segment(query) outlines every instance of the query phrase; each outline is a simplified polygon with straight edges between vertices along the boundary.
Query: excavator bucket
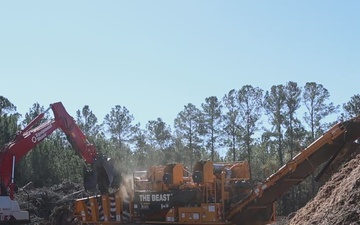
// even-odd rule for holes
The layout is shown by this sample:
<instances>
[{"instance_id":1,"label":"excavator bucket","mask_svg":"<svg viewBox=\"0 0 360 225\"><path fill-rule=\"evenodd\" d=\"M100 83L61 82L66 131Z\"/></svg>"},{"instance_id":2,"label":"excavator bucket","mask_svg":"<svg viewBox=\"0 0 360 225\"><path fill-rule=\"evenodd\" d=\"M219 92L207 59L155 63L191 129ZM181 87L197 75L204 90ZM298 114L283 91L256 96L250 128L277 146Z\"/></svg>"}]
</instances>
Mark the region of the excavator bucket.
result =
<instances>
[{"instance_id":1,"label":"excavator bucket","mask_svg":"<svg viewBox=\"0 0 360 225\"><path fill-rule=\"evenodd\" d=\"M121 173L117 169L115 161L112 159L104 156L100 156L89 166L91 167L85 166L84 169L84 187L86 191L99 192L103 194L109 193L109 189L112 188L116 189L119 188L121 181Z\"/></svg>"}]
</instances>

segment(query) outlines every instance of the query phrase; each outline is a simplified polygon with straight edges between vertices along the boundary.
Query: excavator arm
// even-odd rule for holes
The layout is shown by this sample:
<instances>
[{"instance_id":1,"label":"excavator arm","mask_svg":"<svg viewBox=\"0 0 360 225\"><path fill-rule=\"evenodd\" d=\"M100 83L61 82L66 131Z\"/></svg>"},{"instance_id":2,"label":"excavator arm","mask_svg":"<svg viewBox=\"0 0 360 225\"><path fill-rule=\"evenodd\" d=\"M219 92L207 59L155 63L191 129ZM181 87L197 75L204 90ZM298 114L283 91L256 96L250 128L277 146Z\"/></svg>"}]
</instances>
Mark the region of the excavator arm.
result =
<instances>
[{"instance_id":1,"label":"excavator arm","mask_svg":"<svg viewBox=\"0 0 360 225\"><path fill-rule=\"evenodd\" d=\"M98 153L93 144L89 143L86 137L77 125L75 121L67 112L61 102L57 102L50 105L55 117L56 126L62 130L66 136L69 142L77 154L83 158L85 162L89 163L93 163L96 158L97 153Z\"/></svg>"},{"instance_id":2,"label":"excavator arm","mask_svg":"<svg viewBox=\"0 0 360 225\"><path fill-rule=\"evenodd\" d=\"M69 142L78 155L88 164L84 169L84 185L85 189L94 191L98 190L103 194L108 193L109 187L119 187L119 183L121 180L121 176L116 167L113 159L109 158L102 154L96 149L94 145L89 142L87 138L76 123L74 119L68 114L61 102L57 102L50 105L51 108L54 114L57 125L65 134Z\"/></svg>"},{"instance_id":3,"label":"excavator arm","mask_svg":"<svg viewBox=\"0 0 360 225\"><path fill-rule=\"evenodd\" d=\"M50 104L50 107L44 112L40 114L35 118L22 130L18 132L12 141L4 145L0 152L0 172L2 184L2 195L8 188L10 192L10 198L13 199L14 191L14 168L21 158L56 130L59 129L63 131L71 145L76 152L84 161L86 165L84 181L85 189L97 189L102 193L106 193L109 186L116 186L113 182L118 181L119 175L116 170L114 161L104 156L97 151L93 144L91 144L78 126L75 121L67 112L61 102ZM53 112L54 118L50 120L44 121L44 115L51 109Z\"/></svg>"}]
</instances>

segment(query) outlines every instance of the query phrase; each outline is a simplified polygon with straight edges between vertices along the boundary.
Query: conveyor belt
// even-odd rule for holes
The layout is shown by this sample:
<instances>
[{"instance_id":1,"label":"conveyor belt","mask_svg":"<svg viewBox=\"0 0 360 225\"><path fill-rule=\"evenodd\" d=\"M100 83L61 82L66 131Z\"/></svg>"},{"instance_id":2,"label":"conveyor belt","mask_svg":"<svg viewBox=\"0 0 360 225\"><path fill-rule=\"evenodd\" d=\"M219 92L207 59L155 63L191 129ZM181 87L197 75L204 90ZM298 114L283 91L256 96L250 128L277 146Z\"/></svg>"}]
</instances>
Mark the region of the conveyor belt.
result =
<instances>
[{"instance_id":1,"label":"conveyor belt","mask_svg":"<svg viewBox=\"0 0 360 225\"><path fill-rule=\"evenodd\" d=\"M268 177L262 184L257 186L253 189L252 193L232 207L226 217L228 220L243 221L247 221L250 217L254 222L254 217L259 217L259 220L266 220L266 218L273 209L273 203L293 186L301 182L312 173L321 165L331 159L331 163L339 165L352 152L359 147L359 143L354 141L360 138L360 117L357 117L350 120L336 124L310 145L282 167L275 173ZM331 170L335 170L333 166L330 166Z\"/></svg>"}]
</instances>

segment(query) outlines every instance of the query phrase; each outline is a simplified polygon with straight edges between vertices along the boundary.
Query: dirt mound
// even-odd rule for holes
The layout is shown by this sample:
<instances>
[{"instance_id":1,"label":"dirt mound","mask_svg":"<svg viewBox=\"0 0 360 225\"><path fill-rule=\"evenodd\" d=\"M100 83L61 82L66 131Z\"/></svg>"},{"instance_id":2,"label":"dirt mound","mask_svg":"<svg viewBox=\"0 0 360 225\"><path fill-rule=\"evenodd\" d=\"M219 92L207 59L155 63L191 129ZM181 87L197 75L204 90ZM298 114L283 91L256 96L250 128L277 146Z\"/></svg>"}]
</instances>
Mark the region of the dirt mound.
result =
<instances>
[{"instance_id":1,"label":"dirt mound","mask_svg":"<svg viewBox=\"0 0 360 225\"><path fill-rule=\"evenodd\" d=\"M75 199L80 198L84 195L82 185L69 182L65 182L48 188L40 188L27 190L28 194L23 193L18 195L17 201L19 202L21 209L29 211L31 218L31 225L71 225L78 224L74 222L72 215L73 213L73 207Z\"/></svg>"},{"instance_id":2,"label":"dirt mound","mask_svg":"<svg viewBox=\"0 0 360 225\"><path fill-rule=\"evenodd\" d=\"M318 225L328 225L330 224L335 225L346 224L351 225L360 224L360 203L359 205L360 197L360 155L357 155L356 157L348 162L337 172L333 176L326 184L321 187L316 197L305 205L302 209L298 210L295 216L290 222L291 225L315 224Z\"/></svg>"}]
</instances>

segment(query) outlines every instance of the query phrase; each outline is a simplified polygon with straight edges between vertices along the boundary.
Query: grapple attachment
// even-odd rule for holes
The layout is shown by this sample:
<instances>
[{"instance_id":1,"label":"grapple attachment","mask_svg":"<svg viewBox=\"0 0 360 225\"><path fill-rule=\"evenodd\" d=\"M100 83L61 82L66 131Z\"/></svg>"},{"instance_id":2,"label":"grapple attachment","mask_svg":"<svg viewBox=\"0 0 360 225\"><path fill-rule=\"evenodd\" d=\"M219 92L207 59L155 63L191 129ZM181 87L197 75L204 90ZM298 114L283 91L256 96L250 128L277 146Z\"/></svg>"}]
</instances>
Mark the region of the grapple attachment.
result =
<instances>
[{"instance_id":1,"label":"grapple attachment","mask_svg":"<svg viewBox=\"0 0 360 225\"><path fill-rule=\"evenodd\" d=\"M113 159L105 157L106 156L102 155L98 156L90 166L84 166L84 187L86 191L99 192L103 194L109 193L109 189L112 188L116 189L120 187L121 179L121 174L118 170L115 162Z\"/></svg>"}]
</instances>

